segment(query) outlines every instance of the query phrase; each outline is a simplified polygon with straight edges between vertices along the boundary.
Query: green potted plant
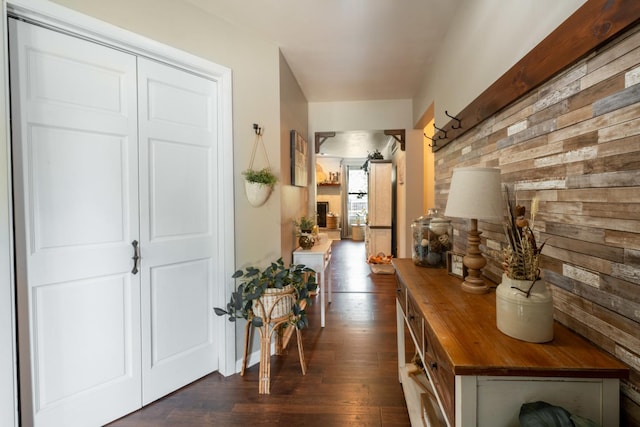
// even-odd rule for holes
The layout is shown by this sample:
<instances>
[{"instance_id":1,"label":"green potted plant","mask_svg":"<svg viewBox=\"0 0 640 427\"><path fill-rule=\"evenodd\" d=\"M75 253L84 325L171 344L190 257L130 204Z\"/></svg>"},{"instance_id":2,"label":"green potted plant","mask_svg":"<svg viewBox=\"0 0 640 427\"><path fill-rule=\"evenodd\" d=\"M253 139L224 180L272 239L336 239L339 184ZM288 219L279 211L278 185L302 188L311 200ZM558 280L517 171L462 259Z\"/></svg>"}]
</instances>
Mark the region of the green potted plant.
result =
<instances>
[{"instance_id":1,"label":"green potted plant","mask_svg":"<svg viewBox=\"0 0 640 427\"><path fill-rule=\"evenodd\" d=\"M315 242L314 236L312 235L313 229L315 225L315 219L309 216L303 216L296 220L293 221L294 225L299 229L298 236L298 242L303 249L311 249Z\"/></svg>"},{"instance_id":2,"label":"green potted plant","mask_svg":"<svg viewBox=\"0 0 640 427\"><path fill-rule=\"evenodd\" d=\"M301 234L302 233L311 233L315 224L315 220L313 217L309 216L303 216L296 220L293 221L295 226L299 228Z\"/></svg>"},{"instance_id":3,"label":"green potted plant","mask_svg":"<svg viewBox=\"0 0 640 427\"><path fill-rule=\"evenodd\" d=\"M533 229L539 201L536 196L531 200L530 219L526 219L526 207L519 205L513 205L506 192L507 206L509 215L504 226L507 239L507 246L504 252L503 272L502 281L496 290L496 315L498 329L507 335L525 341L538 343L551 341L553 337L553 303L551 291L546 283L541 280L539 264L542 249L546 242L539 245L534 234Z\"/></svg>"},{"instance_id":4,"label":"green potted plant","mask_svg":"<svg viewBox=\"0 0 640 427\"><path fill-rule=\"evenodd\" d=\"M287 267L281 258L262 270L252 266L236 271L231 278L240 279L242 282L232 294L226 308L214 308L214 312L219 316L228 315L230 322L240 318L248 319L254 327L262 327L265 321L282 318L288 316L290 324L294 324L299 330L309 325L304 306L303 301L310 305L310 292L315 291L317 287L315 271L303 265L291 265ZM282 295L291 295L286 298Z\"/></svg>"},{"instance_id":5,"label":"green potted plant","mask_svg":"<svg viewBox=\"0 0 640 427\"><path fill-rule=\"evenodd\" d=\"M245 191L250 204L256 207L260 206L265 203L271 193L273 187L277 181L277 177L273 173L270 168L266 167L260 170L248 169L242 172L245 180Z\"/></svg>"}]
</instances>

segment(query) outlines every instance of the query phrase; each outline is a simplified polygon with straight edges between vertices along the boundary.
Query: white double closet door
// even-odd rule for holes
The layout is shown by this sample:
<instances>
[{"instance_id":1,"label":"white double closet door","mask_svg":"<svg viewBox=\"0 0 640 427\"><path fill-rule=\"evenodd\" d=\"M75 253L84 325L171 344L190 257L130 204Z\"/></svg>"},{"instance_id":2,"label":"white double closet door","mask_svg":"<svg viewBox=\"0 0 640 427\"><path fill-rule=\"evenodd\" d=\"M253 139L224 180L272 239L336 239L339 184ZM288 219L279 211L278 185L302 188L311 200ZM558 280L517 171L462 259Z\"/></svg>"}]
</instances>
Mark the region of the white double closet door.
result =
<instances>
[{"instance_id":1,"label":"white double closet door","mask_svg":"<svg viewBox=\"0 0 640 427\"><path fill-rule=\"evenodd\" d=\"M24 425L49 426L100 426L219 368L213 317L213 281L216 257L216 204L217 82L153 60L10 18L10 67L12 106L12 136L15 206L21 400Z\"/></svg>"}]
</instances>

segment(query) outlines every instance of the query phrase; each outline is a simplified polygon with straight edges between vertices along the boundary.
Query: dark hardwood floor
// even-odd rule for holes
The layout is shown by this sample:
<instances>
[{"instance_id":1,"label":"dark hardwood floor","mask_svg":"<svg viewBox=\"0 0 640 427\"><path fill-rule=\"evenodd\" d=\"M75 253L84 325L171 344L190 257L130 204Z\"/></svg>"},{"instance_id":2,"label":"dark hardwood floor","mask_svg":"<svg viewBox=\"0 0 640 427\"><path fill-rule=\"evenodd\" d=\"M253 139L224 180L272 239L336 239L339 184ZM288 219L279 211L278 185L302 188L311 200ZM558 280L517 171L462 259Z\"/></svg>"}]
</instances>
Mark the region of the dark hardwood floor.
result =
<instances>
[{"instance_id":1,"label":"dark hardwood floor","mask_svg":"<svg viewBox=\"0 0 640 427\"><path fill-rule=\"evenodd\" d=\"M237 374L227 377L213 373L109 425L110 427L177 426L386 426L398 427L410 425L401 385L398 381L395 312L395 280L393 275L372 275L365 261L364 243L342 240L333 243L332 273L333 302L327 308L326 328L320 328L319 306L314 304L307 309L311 326L303 331L303 346L308 367L306 376L301 375L295 339L290 342L287 355L271 357L271 395L258 395L258 364L250 367L243 377Z\"/></svg>"}]
</instances>

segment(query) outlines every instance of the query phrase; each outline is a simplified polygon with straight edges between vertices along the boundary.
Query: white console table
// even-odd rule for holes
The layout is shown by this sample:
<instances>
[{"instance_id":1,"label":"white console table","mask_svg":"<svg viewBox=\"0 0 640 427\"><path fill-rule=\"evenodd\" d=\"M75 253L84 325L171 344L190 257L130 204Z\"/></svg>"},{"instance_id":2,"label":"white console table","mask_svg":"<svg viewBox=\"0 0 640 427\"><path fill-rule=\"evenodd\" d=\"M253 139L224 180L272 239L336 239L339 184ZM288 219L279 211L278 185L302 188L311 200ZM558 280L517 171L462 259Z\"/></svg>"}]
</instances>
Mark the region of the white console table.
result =
<instances>
[{"instance_id":1,"label":"white console table","mask_svg":"<svg viewBox=\"0 0 640 427\"><path fill-rule=\"evenodd\" d=\"M328 301L331 304L331 274L325 274L330 264L331 256L331 248L332 240L325 235L310 249L303 249L300 247L293 252L293 264L302 264L316 271L317 275L318 291L320 297L321 311L321 327L325 327L325 285L327 285Z\"/></svg>"},{"instance_id":2,"label":"white console table","mask_svg":"<svg viewBox=\"0 0 640 427\"><path fill-rule=\"evenodd\" d=\"M463 292L460 287L461 281L447 274L446 270L414 266L412 259L394 259L397 282L397 315L399 376L403 386L412 426L423 426L423 413L434 414L428 417L436 420L432 425L488 427L504 427L517 426L519 409L523 403L540 400L563 407L573 413L590 419L604 426L617 426L619 422L620 379L628 377L629 371L627 367L560 324L555 322L553 341L543 344L527 343L504 335L497 329L495 311L495 292L479 295ZM431 389L431 393L425 393L408 374L407 356L405 352L405 330L425 368L421 378ZM425 400L430 404L422 406L424 396L435 398Z\"/></svg>"}]
</instances>

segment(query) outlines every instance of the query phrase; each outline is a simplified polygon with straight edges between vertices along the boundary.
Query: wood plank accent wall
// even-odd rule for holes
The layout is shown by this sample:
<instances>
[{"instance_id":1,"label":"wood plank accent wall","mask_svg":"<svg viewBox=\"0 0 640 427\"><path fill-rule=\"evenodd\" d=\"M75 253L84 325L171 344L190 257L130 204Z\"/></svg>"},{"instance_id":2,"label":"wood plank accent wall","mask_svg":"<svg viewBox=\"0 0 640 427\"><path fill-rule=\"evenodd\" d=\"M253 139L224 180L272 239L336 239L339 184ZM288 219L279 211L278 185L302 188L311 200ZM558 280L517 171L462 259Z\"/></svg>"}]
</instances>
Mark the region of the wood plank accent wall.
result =
<instances>
[{"instance_id":1,"label":"wood plank accent wall","mask_svg":"<svg viewBox=\"0 0 640 427\"><path fill-rule=\"evenodd\" d=\"M625 30L640 18L640 0L588 0L579 9L479 96L470 104L454 116L462 121L462 127L457 127L458 121L451 120L442 128L447 131L445 139L439 139L445 136L443 131L436 132L437 145L434 151L454 140L469 129L491 116L496 112L545 82L551 77L585 56L604 43Z\"/></svg>"},{"instance_id":2,"label":"wood plank accent wall","mask_svg":"<svg viewBox=\"0 0 640 427\"><path fill-rule=\"evenodd\" d=\"M640 25L636 25L614 40L484 121L435 153L436 208L444 212L453 168L467 166L499 167L505 184L515 191L519 202L528 208L533 197L538 195L540 203L534 226L539 239L547 242L543 251L542 274L553 290L556 319L585 337L630 367L630 380L622 382L622 426L640 426ZM482 249L489 262L484 273L495 282L500 282L502 249L506 242L500 222L479 221L479 228L482 232ZM454 220L454 251L465 253L468 224L461 220Z\"/></svg>"}]
</instances>

